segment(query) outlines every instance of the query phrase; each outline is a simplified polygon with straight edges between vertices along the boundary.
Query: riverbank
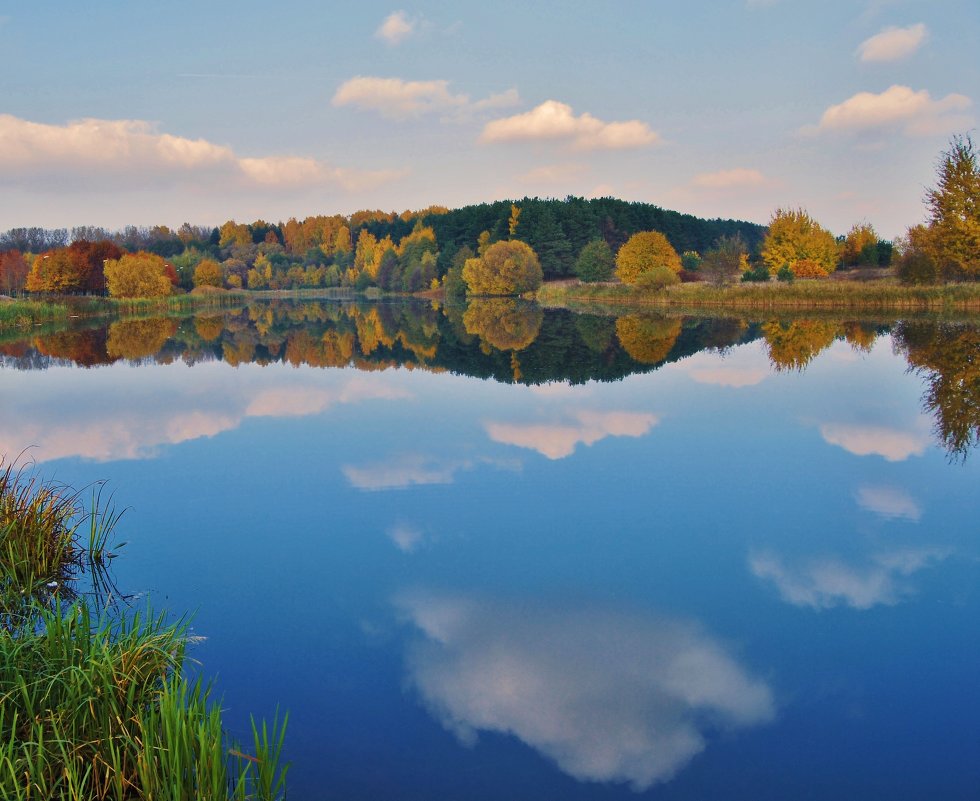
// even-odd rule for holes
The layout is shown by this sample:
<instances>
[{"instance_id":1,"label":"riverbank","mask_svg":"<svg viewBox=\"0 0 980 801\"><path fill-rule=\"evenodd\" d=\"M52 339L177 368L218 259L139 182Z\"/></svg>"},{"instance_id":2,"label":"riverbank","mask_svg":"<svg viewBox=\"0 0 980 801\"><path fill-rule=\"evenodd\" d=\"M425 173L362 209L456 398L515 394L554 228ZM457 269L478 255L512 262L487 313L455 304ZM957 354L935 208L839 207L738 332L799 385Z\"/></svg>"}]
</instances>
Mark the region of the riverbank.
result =
<instances>
[{"instance_id":1,"label":"riverbank","mask_svg":"<svg viewBox=\"0 0 980 801\"><path fill-rule=\"evenodd\" d=\"M208 801L281 801L288 766L282 758L286 719L278 716L270 724L253 722L247 743L230 740L209 683L188 678L186 672L187 622L170 623L166 614L133 611L114 587L109 570L113 529L120 515L104 502L99 486L94 488L92 506L84 507L79 492L40 480L35 473L12 465L0 454L0 796L7 801L71 798L80 801L109 801L192 798Z\"/></svg>"},{"instance_id":2,"label":"riverbank","mask_svg":"<svg viewBox=\"0 0 980 801\"><path fill-rule=\"evenodd\" d=\"M743 311L799 311L817 310L925 312L980 312L980 283L927 286L904 286L889 280L877 280L864 282L800 280L792 283L742 283L725 286L714 286L699 282L678 284L661 291L642 290L616 283L588 284L577 282L556 282L543 285L535 294L535 299L546 307L579 308L596 305L623 308L646 307L668 309L680 308Z\"/></svg>"},{"instance_id":3,"label":"riverbank","mask_svg":"<svg viewBox=\"0 0 980 801\"><path fill-rule=\"evenodd\" d=\"M157 298L141 298L121 299L92 296L67 296L37 300L9 299L0 301L0 330L32 328L43 324L63 322L77 318L121 318L151 314L179 314L201 310L237 308L246 305L250 292L218 290L208 292L196 291L189 293Z\"/></svg>"}]
</instances>

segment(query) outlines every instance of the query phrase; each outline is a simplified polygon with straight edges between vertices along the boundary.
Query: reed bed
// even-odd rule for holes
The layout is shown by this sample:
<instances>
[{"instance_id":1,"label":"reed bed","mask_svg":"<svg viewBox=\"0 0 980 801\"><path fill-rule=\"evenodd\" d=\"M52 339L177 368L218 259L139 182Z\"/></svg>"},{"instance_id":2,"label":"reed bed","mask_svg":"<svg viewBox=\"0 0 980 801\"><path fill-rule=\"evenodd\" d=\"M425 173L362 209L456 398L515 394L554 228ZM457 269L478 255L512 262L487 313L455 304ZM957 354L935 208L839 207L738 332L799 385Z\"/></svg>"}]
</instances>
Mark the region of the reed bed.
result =
<instances>
[{"instance_id":1,"label":"reed bed","mask_svg":"<svg viewBox=\"0 0 980 801\"><path fill-rule=\"evenodd\" d=\"M800 281L790 283L737 284L726 286L713 286L701 283L690 283L671 286L666 291L652 292L635 289L619 284L545 284L537 293L537 300L546 305L566 305L570 303L596 303L608 305L667 307L700 307L739 310L770 310L803 311L813 309L914 311L957 311L980 312L980 283L927 286L905 286L885 280L861 282L839 281Z\"/></svg>"},{"instance_id":2,"label":"reed bed","mask_svg":"<svg viewBox=\"0 0 980 801\"><path fill-rule=\"evenodd\" d=\"M41 482L34 473L8 465L0 472L0 592L4 604L0 624L0 798L8 801L275 801L284 797L287 768L282 759L287 718L277 716L270 725L253 722L250 742L241 744L228 739L210 684L188 680L183 672L189 640L186 621L168 622L167 615L117 610L102 593L71 589L83 569L100 578L89 583L91 588L106 580L111 531L120 517L95 489L91 509L83 510L79 494Z\"/></svg>"},{"instance_id":3,"label":"reed bed","mask_svg":"<svg viewBox=\"0 0 980 801\"><path fill-rule=\"evenodd\" d=\"M47 322L66 320L70 315L68 305L61 303L51 303L39 301L21 300L8 300L0 302L0 329L15 328L26 328Z\"/></svg>"}]
</instances>

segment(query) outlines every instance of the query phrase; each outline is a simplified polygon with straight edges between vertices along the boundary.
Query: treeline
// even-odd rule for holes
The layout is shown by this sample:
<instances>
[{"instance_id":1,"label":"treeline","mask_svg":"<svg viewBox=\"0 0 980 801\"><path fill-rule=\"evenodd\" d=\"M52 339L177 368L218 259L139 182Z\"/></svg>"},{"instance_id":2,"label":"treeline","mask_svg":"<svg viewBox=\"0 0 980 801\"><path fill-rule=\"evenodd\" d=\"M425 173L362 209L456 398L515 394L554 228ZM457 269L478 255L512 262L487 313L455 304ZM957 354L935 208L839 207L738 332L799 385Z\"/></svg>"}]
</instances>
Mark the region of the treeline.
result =
<instances>
[{"instance_id":1,"label":"treeline","mask_svg":"<svg viewBox=\"0 0 980 801\"><path fill-rule=\"evenodd\" d=\"M247 224L230 220L215 229L185 224L175 231L163 226L126 228L117 232L91 227L64 229L18 228L0 234L0 291L10 295L22 292L95 293L105 292L104 263L129 254L152 254L160 259L153 271L170 276L174 287L185 290L201 285L256 289L314 288L343 286L412 292L430 288L451 269L490 244L507 239L523 240L538 254L546 279L573 275L575 261L589 241L604 240L615 253L636 231L661 230L678 252L708 250L721 238L738 236L756 252L767 230L761 225L731 220L706 220L643 203L631 203L611 198L589 199L570 197L562 200L532 198L467 206L453 211L441 206L399 213L365 209L349 216L321 215L275 223L258 220ZM141 270L153 264L143 257Z\"/></svg>"}]
</instances>

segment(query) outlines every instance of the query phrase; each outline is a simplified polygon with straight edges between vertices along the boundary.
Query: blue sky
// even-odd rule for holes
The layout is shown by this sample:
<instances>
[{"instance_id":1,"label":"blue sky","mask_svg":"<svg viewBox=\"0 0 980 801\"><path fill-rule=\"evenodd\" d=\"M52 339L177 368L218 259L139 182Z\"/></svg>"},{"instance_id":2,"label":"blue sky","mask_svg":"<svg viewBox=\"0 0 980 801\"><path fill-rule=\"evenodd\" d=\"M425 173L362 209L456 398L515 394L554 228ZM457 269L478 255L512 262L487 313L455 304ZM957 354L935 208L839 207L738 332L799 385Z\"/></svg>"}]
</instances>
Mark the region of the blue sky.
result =
<instances>
[{"instance_id":1,"label":"blue sky","mask_svg":"<svg viewBox=\"0 0 980 801\"><path fill-rule=\"evenodd\" d=\"M973 0L831 0L819 4L790 0L715 0L711 2L499 3L442 2L329 4L286 0L273 6L254 2L38 2L0 5L0 229L24 225L214 224L377 208L399 210L525 196L612 195L702 215L767 221L775 206L803 206L837 234L864 220L890 238L923 218L922 197L950 135L975 129L980 91L980 5Z\"/></svg>"}]
</instances>

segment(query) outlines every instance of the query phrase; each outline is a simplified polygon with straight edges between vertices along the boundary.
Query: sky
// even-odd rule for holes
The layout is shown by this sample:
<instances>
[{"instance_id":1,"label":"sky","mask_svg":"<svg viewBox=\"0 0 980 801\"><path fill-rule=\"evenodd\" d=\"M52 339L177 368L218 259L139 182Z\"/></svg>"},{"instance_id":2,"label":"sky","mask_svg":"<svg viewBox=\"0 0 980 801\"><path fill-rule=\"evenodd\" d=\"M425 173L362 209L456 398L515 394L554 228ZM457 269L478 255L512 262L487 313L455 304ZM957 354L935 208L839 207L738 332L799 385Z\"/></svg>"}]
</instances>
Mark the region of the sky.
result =
<instances>
[{"instance_id":1,"label":"sky","mask_svg":"<svg viewBox=\"0 0 980 801\"><path fill-rule=\"evenodd\" d=\"M155 2L38 0L0 4L0 230L23 226L219 225L227 219L275 221L368 208L399 211L524 197L613 196L704 216L767 222L776 207L803 207L837 235L865 221L889 239L924 219L923 195L935 181L937 159L954 134L974 132L980 117L980 4L974 0L716 0L622 2L364 2L344 4L283 0L275 4L224 0Z\"/></svg>"}]
</instances>

